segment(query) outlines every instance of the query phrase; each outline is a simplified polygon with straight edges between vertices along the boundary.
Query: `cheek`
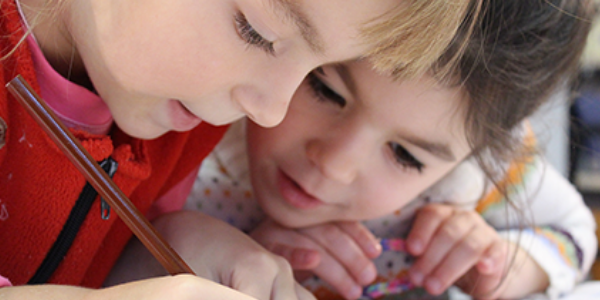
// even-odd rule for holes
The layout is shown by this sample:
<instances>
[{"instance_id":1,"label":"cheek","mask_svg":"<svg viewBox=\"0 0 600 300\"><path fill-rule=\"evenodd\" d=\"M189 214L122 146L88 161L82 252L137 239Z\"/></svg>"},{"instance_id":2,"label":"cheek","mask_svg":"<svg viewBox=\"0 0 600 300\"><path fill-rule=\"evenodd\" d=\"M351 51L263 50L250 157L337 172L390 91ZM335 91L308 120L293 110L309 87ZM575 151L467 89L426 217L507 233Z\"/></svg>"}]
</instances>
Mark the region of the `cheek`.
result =
<instances>
[{"instance_id":1,"label":"cheek","mask_svg":"<svg viewBox=\"0 0 600 300\"><path fill-rule=\"evenodd\" d=\"M164 50L160 49L153 53L135 57L137 61L131 60L121 66L130 67L128 78L134 80L128 84L132 86L138 85L139 90L160 94L173 95L185 95L188 97L207 94L214 90L228 86L223 83L233 80L235 74L230 65L221 58L231 54L224 50L218 54L208 49L193 51L188 47L180 44Z\"/></svg>"},{"instance_id":2,"label":"cheek","mask_svg":"<svg viewBox=\"0 0 600 300\"><path fill-rule=\"evenodd\" d=\"M370 188L371 192L363 197L364 201L360 208L366 213L370 215L364 217L371 218L389 214L403 207L421 192L412 184L405 182L394 180L396 181L379 181Z\"/></svg>"},{"instance_id":3,"label":"cheek","mask_svg":"<svg viewBox=\"0 0 600 300\"><path fill-rule=\"evenodd\" d=\"M294 141L290 140L290 135L284 130L279 130L279 127L271 128L263 128L248 120L247 139L247 148L248 158L251 169L253 180L259 179L263 181L267 178L271 179L274 175L273 173L279 168L281 164L286 164L286 161L295 159L296 151L292 151Z\"/></svg>"},{"instance_id":4,"label":"cheek","mask_svg":"<svg viewBox=\"0 0 600 300\"><path fill-rule=\"evenodd\" d=\"M164 33L156 31L155 36L146 38L139 37L132 41L123 41L123 44L132 45L124 49L120 47L113 47L120 50L111 56L115 58L110 62L111 73L125 86L135 90L162 95L182 94L187 95L205 94L215 89L223 87L225 82L230 82L238 75L237 70L243 68L244 47L230 36L224 36L215 32L207 32L194 36L170 32ZM180 32L196 32L190 29L184 30Z\"/></svg>"},{"instance_id":5,"label":"cheek","mask_svg":"<svg viewBox=\"0 0 600 300\"><path fill-rule=\"evenodd\" d=\"M319 124L320 117L317 110L308 110L306 104L309 99L304 99L295 95L285 116L281 123L274 127L270 128L264 128L252 122L248 122L248 137L249 145L256 148L287 149L301 147L310 139L317 137L317 133L320 132L319 128L324 129ZM295 150L294 153L299 153Z\"/></svg>"},{"instance_id":6,"label":"cheek","mask_svg":"<svg viewBox=\"0 0 600 300\"><path fill-rule=\"evenodd\" d=\"M271 155L269 150L272 149L277 148L280 141L277 139L276 130L262 127L249 120L246 120L247 124L247 129L246 133L247 139L248 152L250 159L259 160L264 157Z\"/></svg>"},{"instance_id":7,"label":"cheek","mask_svg":"<svg viewBox=\"0 0 600 300\"><path fill-rule=\"evenodd\" d=\"M443 172L439 171L422 174L411 171L405 174L393 176L389 175L384 178L375 179L373 175L368 188L364 189L367 193L363 194L359 201L362 203L358 206L361 214L364 214L361 219L378 217L392 213L404 207L439 180L443 176Z\"/></svg>"},{"instance_id":8,"label":"cheek","mask_svg":"<svg viewBox=\"0 0 600 300\"><path fill-rule=\"evenodd\" d=\"M247 121L248 127L246 134L247 140L247 153L250 166L253 168L262 160L264 149L264 145L261 136L260 129L250 121ZM251 171L254 172L254 170Z\"/></svg>"}]
</instances>

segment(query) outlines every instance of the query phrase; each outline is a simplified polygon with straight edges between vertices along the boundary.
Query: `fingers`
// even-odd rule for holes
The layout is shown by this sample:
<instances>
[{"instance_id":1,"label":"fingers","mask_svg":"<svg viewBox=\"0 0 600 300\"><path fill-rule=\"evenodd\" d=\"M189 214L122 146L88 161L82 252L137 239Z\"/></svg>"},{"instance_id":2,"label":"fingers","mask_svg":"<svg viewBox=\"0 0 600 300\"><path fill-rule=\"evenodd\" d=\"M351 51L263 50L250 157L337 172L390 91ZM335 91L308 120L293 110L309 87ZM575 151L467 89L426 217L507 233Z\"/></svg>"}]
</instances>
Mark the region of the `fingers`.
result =
<instances>
[{"instance_id":1,"label":"fingers","mask_svg":"<svg viewBox=\"0 0 600 300\"><path fill-rule=\"evenodd\" d=\"M354 237L357 236L364 241L369 239L370 237L361 232L355 226L354 228L348 224L344 224L344 227L331 224L326 226L322 225L317 228L307 228L300 231L313 239L325 249L331 258L341 264L352 277L357 284L362 285L368 284L374 280L376 276L376 269L370 257L366 255L362 248ZM322 260L322 264L327 262L324 254ZM351 234L345 234L347 229ZM380 251L375 249L373 252Z\"/></svg>"},{"instance_id":2,"label":"fingers","mask_svg":"<svg viewBox=\"0 0 600 300\"><path fill-rule=\"evenodd\" d=\"M356 282L356 281L344 267L328 255L324 255L321 264L313 270L314 274L318 276L322 280L326 282L335 289L346 299L356 299L360 297L362 293L362 285Z\"/></svg>"},{"instance_id":3,"label":"fingers","mask_svg":"<svg viewBox=\"0 0 600 300\"><path fill-rule=\"evenodd\" d=\"M422 208L417 214L411 230L406 241L406 246L409 253L416 256L421 255L426 249L430 240L441 225L447 218L453 214L453 210L451 207L443 205L429 205Z\"/></svg>"},{"instance_id":4,"label":"fingers","mask_svg":"<svg viewBox=\"0 0 600 300\"><path fill-rule=\"evenodd\" d=\"M474 296L478 299L496 299L501 285L506 274L506 266L509 258L508 253L508 244L503 240L497 240L488 248L479 261L464 277L463 275L464 280L460 280L457 285L464 291Z\"/></svg>"},{"instance_id":5,"label":"fingers","mask_svg":"<svg viewBox=\"0 0 600 300\"><path fill-rule=\"evenodd\" d=\"M460 228L461 234L455 230L445 226L445 222L454 214L454 208L443 205L431 205L423 207L418 213L406 241L407 251L417 257L417 259L409 271L409 275L413 283L418 286L422 286L426 278L445 256L449 249L454 246L455 241L451 239L452 235L460 235L464 234L465 226L453 225ZM437 237L438 230L442 229L447 230L441 236ZM437 282L431 282L430 285L435 286Z\"/></svg>"},{"instance_id":6,"label":"fingers","mask_svg":"<svg viewBox=\"0 0 600 300\"><path fill-rule=\"evenodd\" d=\"M278 300L286 300L290 299L307 300L317 300L310 292L293 280L293 274L290 266L289 269L289 274L280 273L275 279L273 286L271 297L265 299ZM289 266L283 259L282 263ZM291 297L291 295L295 295L297 297ZM292 277L292 281L290 281L290 276ZM293 281L292 285L288 284Z\"/></svg>"},{"instance_id":7,"label":"fingers","mask_svg":"<svg viewBox=\"0 0 600 300\"><path fill-rule=\"evenodd\" d=\"M235 289L259 300L300 299L299 296L306 297L304 293L297 295L297 291L302 291L296 286L291 267L284 258L265 252L255 252L250 254L238 263L245 267L239 270L235 270L231 275L230 285Z\"/></svg>"},{"instance_id":8,"label":"fingers","mask_svg":"<svg viewBox=\"0 0 600 300\"><path fill-rule=\"evenodd\" d=\"M286 258L295 270L309 270L336 289L348 299L357 299L362 293L362 286L372 282L376 276L376 269L371 259L380 253L381 249L377 240L363 225L357 222L346 222L332 223L296 230L285 228L272 222L265 222L252 233L252 237L272 252Z\"/></svg>"},{"instance_id":9,"label":"fingers","mask_svg":"<svg viewBox=\"0 0 600 300\"><path fill-rule=\"evenodd\" d=\"M505 275L502 271L488 275L482 274L472 267L462 278L457 281L456 285L464 292L473 296L473 298L482 300L487 299L497 299L500 286Z\"/></svg>"},{"instance_id":10,"label":"fingers","mask_svg":"<svg viewBox=\"0 0 600 300\"><path fill-rule=\"evenodd\" d=\"M476 212L459 210L447 205L430 205L425 207L418 213L407 241L407 250L417 257L415 264L411 267L409 274L414 284L422 286L430 293L435 295L440 294L472 268L480 268L490 276L486 281L495 281L498 265L501 265L502 255L500 239L496 231L492 228Z\"/></svg>"},{"instance_id":11,"label":"fingers","mask_svg":"<svg viewBox=\"0 0 600 300\"><path fill-rule=\"evenodd\" d=\"M432 269L423 284L428 291L438 294L444 291L470 269L480 261L486 250L494 241L494 235L487 227L479 226L473 226L471 231L465 233L446 254L446 255L433 270Z\"/></svg>"},{"instance_id":12,"label":"fingers","mask_svg":"<svg viewBox=\"0 0 600 300\"><path fill-rule=\"evenodd\" d=\"M313 299L297 288L291 267L285 259L268 251L244 233L224 222L197 212L177 212L162 218L155 223L168 240L195 270L204 270L200 272L209 278L259 300L308 299ZM199 292L194 298L206 296ZM231 299L227 297L213 297L217 299ZM270 241L266 236L265 238L266 243ZM275 233L280 231L273 229ZM298 290L302 294L296 294Z\"/></svg>"},{"instance_id":13,"label":"fingers","mask_svg":"<svg viewBox=\"0 0 600 300\"><path fill-rule=\"evenodd\" d=\"M506 265L507 258L508 252L508 244L504 240L500 239L493 242L493 243L487 250L480 261L478 262L476 267L478 272L484 275L490 275L496 273L502 273Z\"/></svg>"},{"instance_id":14,"label":"fingers","mask_svg":"<svg viewBox=\"0 0 600 300\"><path fill-rule=\"evenodd\" d=\"M372 259L377 257L381 254L382 250L381 245L379 241L372 233L368 228L361 223L357 222L339 222L338 225L342 231L343 231L351 237L363 251L368 257Z\"/></svg>"},{"instance_id":15,"label":"fingers","mask_svg":"<svg viewBox=\"0 0 600 300\"><path fill-rule=\"evenodd\" d=\"M267 220L251 233L252 238L270 251L287 259L294 270L310 270L317 266L320 262L319 245L309 238L292 229L285 228L277 224L270 220Z\"/></svg>"},{"instance_id":16,"label":"fingers","mask_svg":"<svg viewBox=\"0 0 600 300\"><path fill-rule=\"evenodd\" d=\"M362 287L372 282L375 278L377 274L375 266L371 259L380 254L381 250L378 242L374 236L361 224L357 222L341 222L317 226L300 230L299 232L310 238L324 250L320 253L322 262L312 271L321 279L333 287L342 295L347 299L357 299L362 293Z\"/></svg>"},{"instance_id":17,"label":"fingers","mask_svg":"<svg viewBox=\"0 0 600 300\"><path fill-rule=\"evenodd\" d=\"M271 290L270 298L265 298L263 299L282 300L292 299L305 300L317 300L310 292L300 285L298 283L295 279L291 267L284 258L279 263L280 269L284 269L288 270L284 272L280 271L274 281ZM306 259L306 255L318 257L318 253L315 253L314 250L300 249L296 249L292 251L291 260L296 260L295 256L300 256ZM295 294L297 298L290 297ZM293 283L291 286L289 282ZM318 258L317 261L317 266L318 264Z\"/></svg>"},{"instance_id":18,"label":"fingers","mask_svg":"<svg viewBox=\"0 0 600 300\"><path fill-rule=\"evenodd\" d=\"M289 262L291 266L294 270L309 270L313 269L318 266L321 261L320 253L317 250L301 248L294 247L278 243L274 244L271 244L268 248L270 251L285 258Z\"/></svg>"}]
</instances>

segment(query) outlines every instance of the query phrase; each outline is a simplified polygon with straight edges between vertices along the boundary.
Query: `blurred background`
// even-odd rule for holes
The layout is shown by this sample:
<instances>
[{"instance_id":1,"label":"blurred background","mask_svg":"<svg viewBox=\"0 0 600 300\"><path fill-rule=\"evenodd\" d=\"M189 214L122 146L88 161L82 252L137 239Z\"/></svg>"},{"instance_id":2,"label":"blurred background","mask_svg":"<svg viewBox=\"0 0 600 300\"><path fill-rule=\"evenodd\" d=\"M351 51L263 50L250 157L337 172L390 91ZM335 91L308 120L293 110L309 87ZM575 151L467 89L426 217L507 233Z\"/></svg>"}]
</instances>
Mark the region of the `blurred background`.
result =
<instances>
[{"instance_id":1,"label":"blurred background","mask_svg":"<svg viewBox=\"0 0 600 300\"><path fill-rule=\"evenodd\" d=\"M592 209L596 218L596 223L600 225L600 13L593 21L593 28L588 39L582 60L582 67L577 84L573 87L567 87L554 95L554 99L541 109L532 119L532 125L537 136L539 145L551 164L572 182L582 194L586 202ZM591 278L600 280L600 254L591 274ZM597 11L600 11L600 0L596 0ZM600 241L600 230L596 230L597 235Z\"/></svg>"}]
</instances>

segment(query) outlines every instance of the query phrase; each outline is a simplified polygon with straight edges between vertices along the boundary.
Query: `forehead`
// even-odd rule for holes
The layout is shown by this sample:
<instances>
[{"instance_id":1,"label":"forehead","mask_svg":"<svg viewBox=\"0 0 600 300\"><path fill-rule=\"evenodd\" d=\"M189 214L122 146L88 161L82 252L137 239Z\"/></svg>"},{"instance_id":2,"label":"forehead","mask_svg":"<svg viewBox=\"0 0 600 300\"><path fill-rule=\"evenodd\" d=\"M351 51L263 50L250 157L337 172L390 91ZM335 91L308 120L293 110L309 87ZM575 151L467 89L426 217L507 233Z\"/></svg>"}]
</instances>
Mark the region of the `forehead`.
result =
<instances>
[{"instance_id":1,"label":"forehead","mask_svg":"<svg viewBox=\"0 0 600 300\"><path fill-rule=\"evenodd\" d=\"M305 12L305 11L299 3L295 1L285 0L269 0L270 4L278 14L282 15L286 19L297 27L303 37L309 45L310 48L315 52L321 53L324 51L323 46L324 41L315 27L311 19Z\"/></svg>"},{"instance_id":2,"label":"forehead","mask_svg":"<svg viewBox=\"0 0 600 300\"><path fill-rule=\"evenodd\" d=\"M460 86L444 87L431 77L426 75L420 78L412 80L395 80L390 77L376 73L370 64L365 61L361 61L346 64L348 78L342 80L346 82L353 81L354 87L348 87L350 93L354 94L357 102L363 107L363 114L372 122L388 130L396 131L401 134L418 135L433 141L450 145L457 152L470 152L465 133L466 92ZM344 82L345 87L350 85Z\"/></svg>"},{"instance_id":3,"label":"forehead","mask_svg":"<svg viewBox=\"0 0 600 300\"><path fill-rule=\"evenodd\" d=\"M381 21L386 13L392 10L400 4L402 0L306 0L302 1L286 0L262 0L267 2L270 7L280 16L296 27L301 35L307 42L310 48L317 52L321 52L327 55L339 57L343 60L351 59L366 53L372 45L366 45L360 36L364 26L376 20Z\"/></svg>"}]
</instances>

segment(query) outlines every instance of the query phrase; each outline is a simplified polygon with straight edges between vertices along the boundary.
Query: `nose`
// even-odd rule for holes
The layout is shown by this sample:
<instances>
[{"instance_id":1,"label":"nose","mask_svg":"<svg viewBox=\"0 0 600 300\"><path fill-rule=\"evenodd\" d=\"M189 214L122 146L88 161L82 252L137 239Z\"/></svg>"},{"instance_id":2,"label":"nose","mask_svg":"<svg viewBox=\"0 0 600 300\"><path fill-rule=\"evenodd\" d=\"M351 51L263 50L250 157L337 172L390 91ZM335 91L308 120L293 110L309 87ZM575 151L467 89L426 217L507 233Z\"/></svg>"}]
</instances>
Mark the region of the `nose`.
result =
<instances>
[{"instance_id":1,"label":"nose","mask_svg":"<svg viewBox=\"0 0 600 300\"><path fill-rule=\"evenodd\" d=\"M265 127L272 127L277 125L282 121L286 114L292 97L304 78L308 74L309 69L304 70L296 66L285 64L251 75L253 84L238 85L232 89L231 95L232 99L238 103L249 118L259 125Z\"/></svg>"},{"instance_id":2,"label":"nose","mask_svg":"<svg viewBox=\"0 0 600 300\"><path fill-rule=\"evenodd\" d=\"M360 171L361 166L368 160L369 155L368 144L367 140L361 138L361 134L357 131L350 128L340 130L334 130L325 138L321 139L317 138L309 140L306 145L306 151L309 161L316 166L325 177L347 185L353 182L357 177Z\"/></svg>"},{"instance_id":3,"label":"nose","mask_svg":"<svg viewBox=\"0 0 600 300\"><path fill-rule=\"evenodd\" d=\"M272 127L278 125L283 119L287 111L291 96L288 98L278 98L274 95L269 95L260 91L256 87L250 86L238 86L233 89L231 95L232 99L239 104L246 115L257 124L264 127Z\"/></svg>"}]
</instances>

